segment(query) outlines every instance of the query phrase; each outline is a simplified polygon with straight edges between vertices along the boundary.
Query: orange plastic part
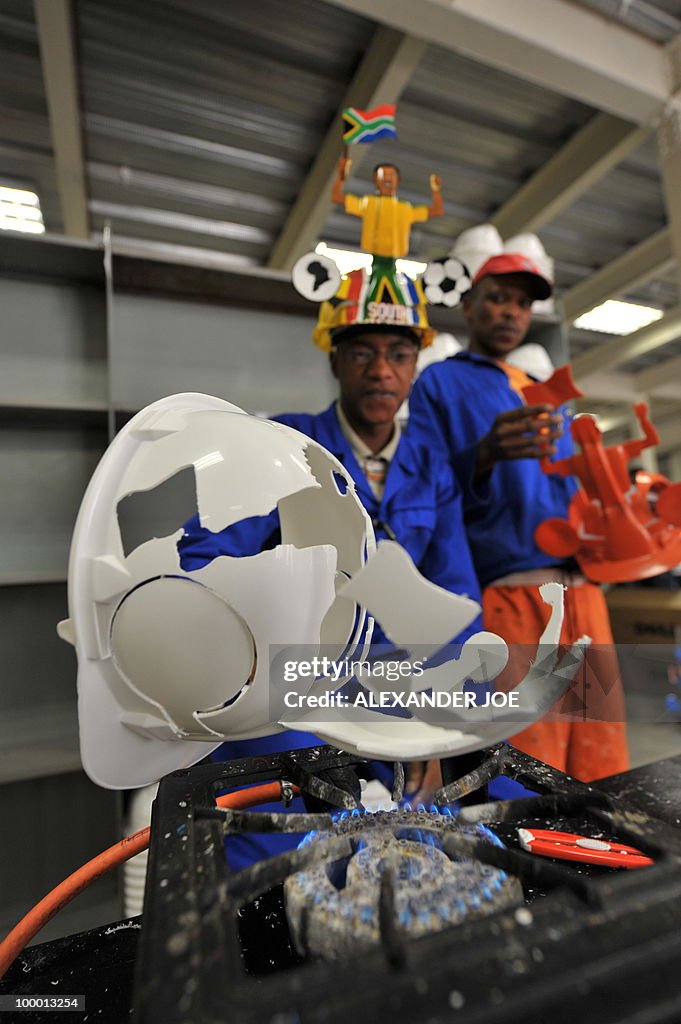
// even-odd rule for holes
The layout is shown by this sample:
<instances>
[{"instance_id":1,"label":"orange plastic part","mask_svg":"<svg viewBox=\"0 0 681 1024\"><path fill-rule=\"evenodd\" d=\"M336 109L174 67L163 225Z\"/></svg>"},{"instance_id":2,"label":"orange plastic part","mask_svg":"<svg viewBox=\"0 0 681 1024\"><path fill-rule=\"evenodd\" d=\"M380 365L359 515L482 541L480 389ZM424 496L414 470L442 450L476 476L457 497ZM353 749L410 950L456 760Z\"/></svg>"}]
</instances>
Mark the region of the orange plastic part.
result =
<instances>
[{"instance_id":1,"label":"orange plastic part","mask_svg":"<svg viewBox=\"0 0 681 1024\"><path fill-rule=\"evenodd\" d=\"M529 384L522 388L523 398L528 405L541 404L547 404L557 408L564 403L572 399L584 397L582 393L573 380L571 366L567 364L556 369L550 378L546 381Z\"/></svg>"},{"instance_id":2,"label":"orange plastic part","mask_svg":"<svg viewBox=\"0 0 681 1024\"><path fill-rule=\"evenodd\" d=\"M681 562L681 484L672 484L662 475L639 471L631 483L627 465L645 449L660 442L644 402L633 407L644 434L643 438L605 448L595 417L586 414L577 418L571 424L572 437L580 446L581 452L565 459L554 461L542 460L543 472L577 476L581 486L570 502L567 519L555 518L544 521L535 532L536 543L546 553L559 558L574 556L586 577L596 582L627 582L658 575Z\"/></svg>"}]
</instances>

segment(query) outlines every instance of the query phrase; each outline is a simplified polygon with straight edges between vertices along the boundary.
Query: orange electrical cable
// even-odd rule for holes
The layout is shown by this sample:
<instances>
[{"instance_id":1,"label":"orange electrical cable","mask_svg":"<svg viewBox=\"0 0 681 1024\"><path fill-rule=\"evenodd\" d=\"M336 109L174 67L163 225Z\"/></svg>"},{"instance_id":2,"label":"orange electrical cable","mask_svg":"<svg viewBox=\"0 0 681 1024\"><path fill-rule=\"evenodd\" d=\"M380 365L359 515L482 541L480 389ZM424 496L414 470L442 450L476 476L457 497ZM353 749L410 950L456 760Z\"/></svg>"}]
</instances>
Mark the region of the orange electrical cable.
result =
<instances>
[{"instance_id":1,"label":"orange electrical cable","mask_svg":"<svg viewBox=\"0 0 681 1024\"><path fill-rule=\"evenodd\" d=\"M67 904L94 881L113 868L118 866L147 848L150 840L150 828L146 827L107 849L83 865L64 880L34 906L12 930L0 944L0 978L4 975L16 958L37 933ZM281 786L276 782L244 789L218 797L216 801L218 806L240 809L281 799ZM292 787L295 795L300 791L296 787Z\"/></svg>"}]
</instances>

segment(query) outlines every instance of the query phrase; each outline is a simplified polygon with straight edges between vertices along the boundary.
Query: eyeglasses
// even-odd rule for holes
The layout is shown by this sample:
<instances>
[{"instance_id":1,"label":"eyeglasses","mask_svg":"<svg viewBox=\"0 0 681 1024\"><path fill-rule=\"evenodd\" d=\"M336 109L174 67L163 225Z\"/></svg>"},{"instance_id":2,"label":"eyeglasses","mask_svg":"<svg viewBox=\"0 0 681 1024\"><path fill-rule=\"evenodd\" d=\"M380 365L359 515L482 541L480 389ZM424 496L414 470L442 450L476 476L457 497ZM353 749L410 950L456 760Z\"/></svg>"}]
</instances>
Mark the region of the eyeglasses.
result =
<instances>
[{"instance_id":1,"label":"eyeglasses","mask_svg":"<svg viewBox=\"0 0 681 1024\"><path fill-rule=\"evenodd\" d=\"M400 345L389 348L382 352L377 351L370 347L342 345L334 347L334 351L342 350L346 359L353 365L359 367L366 367L372 364L379 356L383 356L393 367L405 367L416 362L418 352L414 345Z\"/></svg>"}]
</instances>

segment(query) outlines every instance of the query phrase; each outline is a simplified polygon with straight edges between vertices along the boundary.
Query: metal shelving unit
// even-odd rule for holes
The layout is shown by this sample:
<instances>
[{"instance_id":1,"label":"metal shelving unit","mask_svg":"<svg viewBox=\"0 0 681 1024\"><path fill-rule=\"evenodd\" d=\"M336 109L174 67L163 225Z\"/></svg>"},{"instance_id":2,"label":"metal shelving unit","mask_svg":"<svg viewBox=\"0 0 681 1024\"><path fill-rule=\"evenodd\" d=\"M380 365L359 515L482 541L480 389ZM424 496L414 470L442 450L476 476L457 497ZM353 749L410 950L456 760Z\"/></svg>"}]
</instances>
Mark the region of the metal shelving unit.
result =
<instances>
[{"instance_id":1,"label":"metal shelving unit","mask_svg":"<svg viewBox=\"0 0 681 1024\"><path fill-rule=\"evenodd\" d=\"M168 393L206 390L255 411L303 410L316 393L320 410L334 396L331 374L308 340L314 309L299 297L284 274L272 272L234 274L208 268L168 264L115 253L107 263L102 246L0 233L0 298L2 302L0 398L0 471L4 484L0 500L0 649L3 653L3 681L0 690L0 813L23 839L0 850L0 889L13 893L14 902L0 916L1 933L49 888L120 835L121 796L95 787L82 772L78 746L75 657L72 650L56 636L56 623L68 615L66 581L71 534L83 492L112 435L142 406ZM67 908L49 934L63 934L118 918L117 883L112 878L90 897L87 909ZM61 811L61 827L36 814L35 795ZM22 858L21 885L15 885L19 844Z\"/></svg>"}]
</instances>

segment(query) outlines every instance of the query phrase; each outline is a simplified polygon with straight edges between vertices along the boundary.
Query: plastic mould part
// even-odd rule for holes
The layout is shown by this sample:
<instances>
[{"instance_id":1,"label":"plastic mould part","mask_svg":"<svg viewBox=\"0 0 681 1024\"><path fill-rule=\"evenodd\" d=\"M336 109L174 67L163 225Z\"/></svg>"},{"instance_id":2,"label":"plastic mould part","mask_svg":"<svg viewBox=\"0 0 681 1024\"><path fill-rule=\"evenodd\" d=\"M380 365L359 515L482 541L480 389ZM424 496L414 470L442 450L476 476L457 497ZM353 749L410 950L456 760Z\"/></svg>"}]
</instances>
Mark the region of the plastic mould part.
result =
<instances>
[{"instance_id":1,"label":"plastic mould part","mask_svg":"<svg viewBox=\"0 0 681 1024\"><path fill-rule=\"evenodd\" d=\"M542 467L547 474L574 475L582 485L570 501L567 518L550 518L539 524L534 539L543 551L557 558L575 557L586 577L600 583L633 581L660 574L681 562L681 484L672 484L665 476L638 471L632 484L629 477L629 462L645 449L659 443L658 433L649 418L645 402L633 406L643 433L642 438L607 447L603 444L601 432L594 417L587 415L576 417L571 424L571 434L582 450L571 457L554 461L543 460Z\"/></svg>"},{"instance_id":2,"label":"plastic mould part","mask_svg":"<svg viewBox=\"0 0 681 1024\"><path fill-rule=\"evenodd\" d=\"M79 722L83 764L91 779L108 788L136 788L201 759L225 738L250 738L281 730L270 704L268 644L283 639L308 651L324 640L339 650L354 650L362 637L368 643L371 627L365 615L336 591L375 548L373 529L344 467L323 448L295 430L249 416L231 404L209 396L188 394L168 397L141 411L117 436L102 459L84 496L73 537L69 570L69 620L59 626L60 635L75 644L78 661ZM176 546L182 531L143 542L125 557L116 513L119 503L130 494L153 489L187 466L194 468L198 511L202 522L215 532L243 519L280 509L282 544L246 559L222 556L192 574L182 571Z\"/></svg>"},{"instance_id":3,"label":"plastic mould part","mask_svg":"<svg viewBox=\"0 0 681 1024\"><path fill-rule=\"evenodd\" d=\"M570 364L565 364L555 370L548 380L527 385L522 390L525 401L528 405L539 404L547 404L557 408L564 403L570 400L583 397L583 393L576 385L572 376L572 370Z\"/></svg>"},{"instance_id":4,"label":"plastic mould part","mask_svg":"<svg viewBox=\"0 0 681 1024\"><path fill-rule=\"evenodd\" d=\"M506 737L510 719L501 715L439 714L437 721L397 718L381 713L357 716L351 708L289 719L284 696L291 688L304 695L328 689L328 680L303 677L288 687L272 652L284 648L289 658L307 660L318 653L362 661L370 643L373 612L397 645L435 653L476 617L478 604L425 582L399 544L386 543L376 552L372 526L346 469L320 445L291 428L250 417L233 405L208 396L187 394L163 399L142 411L119 433L103 457L85 494L74 532L69 569L69 620L58 627L61 636L75 644L78 661L79 715L82 761L92 780L108 788L136 788L198 761L225 739L248 739L299 726L357 753L390 759L431 757L477 749ZM278 509L282 541L274 548L243 557L219 556L198 570L183 571L177 547L182 530L157 538L139 530L134 549L125 554L117 512L122 501L158 487L188 468L193 468L199 520L213 532ZM567 687L571 673L565 661L557 662L563 591L555 584L541 590L553 610L542 641L542 656L520 686L522 708L511 720L532 720ZM488 681L506 664L507 646L493 634L483 633L464 644L460 659L429 670L411 689L461 690L466 677ZM572 652L572 667L579 662L580 647Z\"/></svg>"}]
</instances>

